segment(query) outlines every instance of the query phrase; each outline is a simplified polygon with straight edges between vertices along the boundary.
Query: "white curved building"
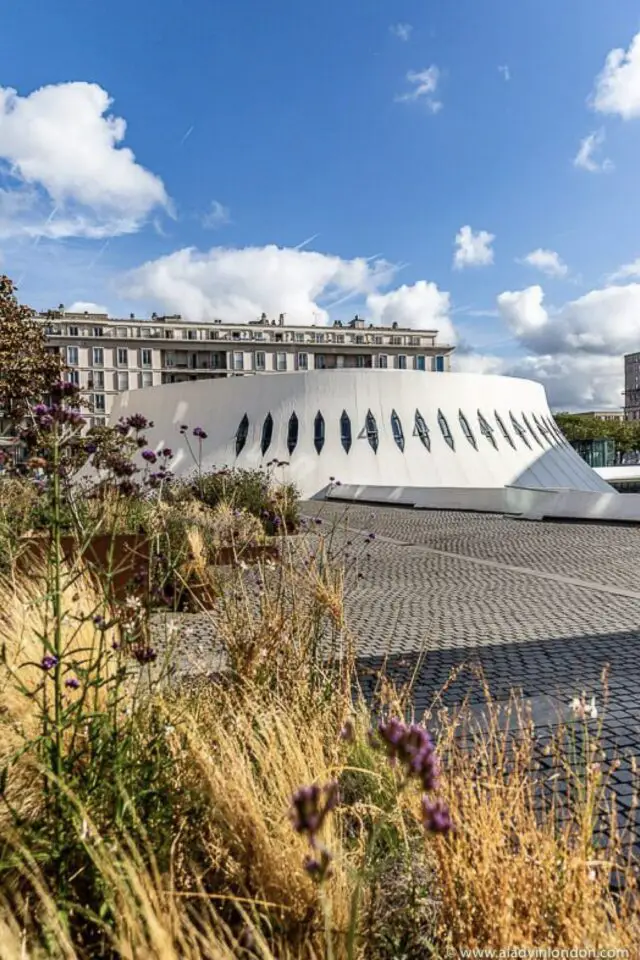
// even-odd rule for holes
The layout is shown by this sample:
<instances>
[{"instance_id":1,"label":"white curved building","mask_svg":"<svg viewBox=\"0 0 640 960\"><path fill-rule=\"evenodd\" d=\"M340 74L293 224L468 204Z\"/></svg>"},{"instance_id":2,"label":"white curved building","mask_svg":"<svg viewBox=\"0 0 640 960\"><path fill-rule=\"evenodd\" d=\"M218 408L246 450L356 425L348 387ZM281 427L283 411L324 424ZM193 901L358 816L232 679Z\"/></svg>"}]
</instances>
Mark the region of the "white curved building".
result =
<instances>
[{"instance_id":1,"label":"white curved building","mask_svg":"<svg viewBox=\"0 0 640 960\"><path fill-rule=\"evenodd\" d=\"M238 377L167 385L121 394L112 413L112 420L140 412L156 423L148 437L153 447L168 446L175 452L171 467L178 476L194 469L194 461L179 426L200 427L208 434L202 445L202 467L257 467L279 461L278 475L294 481L304 498L329 497L439 508L510 512L530 517L559 516L605 519L640 520L640 496L618 494L571 449L555 425L542 385L531 381L500 376L396 370L327 370L310 372Z\"/></svg>"}]
</instances>

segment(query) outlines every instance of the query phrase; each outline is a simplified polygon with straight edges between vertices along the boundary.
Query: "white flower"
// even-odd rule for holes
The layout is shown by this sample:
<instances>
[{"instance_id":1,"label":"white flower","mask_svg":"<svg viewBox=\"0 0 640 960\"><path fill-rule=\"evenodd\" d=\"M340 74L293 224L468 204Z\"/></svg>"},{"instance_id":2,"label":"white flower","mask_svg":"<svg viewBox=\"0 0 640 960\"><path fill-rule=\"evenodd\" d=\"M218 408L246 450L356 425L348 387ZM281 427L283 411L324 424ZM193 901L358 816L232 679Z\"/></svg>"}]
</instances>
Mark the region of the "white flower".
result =
<instances>
[{"instance_id":1,"label":"white flower","mask_svg":"<svg viewBox=\"0 0 640 960\"><path fill-rule=\"evenodd\" d=\"M595 720L598 716L598 709L597 709L594 695L589 702L586 697L584 690L580 697L574 697L570 704L570 708L576 718L581 720L590 719Z\"/></svg>"}]
</instances>

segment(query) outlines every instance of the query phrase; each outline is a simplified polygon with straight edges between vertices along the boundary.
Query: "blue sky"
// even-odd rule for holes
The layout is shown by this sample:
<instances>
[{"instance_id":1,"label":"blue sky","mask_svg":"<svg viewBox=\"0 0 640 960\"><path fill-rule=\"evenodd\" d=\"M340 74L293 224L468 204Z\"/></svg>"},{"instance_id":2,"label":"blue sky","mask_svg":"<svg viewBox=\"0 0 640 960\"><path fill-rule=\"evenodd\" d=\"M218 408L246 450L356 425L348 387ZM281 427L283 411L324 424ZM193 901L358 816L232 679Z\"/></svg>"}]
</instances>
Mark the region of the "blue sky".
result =
<instances>
[{"instance_id":1,"label":"blue sky","mask_svg":"<svg viewBox=\"0 0 640 960\"><path fill-rule=\"evenodd\" d=\"M251 319L261 308L301 323L361 312L375 321L437 326L461 345L458 367L531 375L544 382L555 405L585 407L619 404L623 351L640 347L640 191L640 37L640 4L629 0L551 3L538 0L452 0L446 3L378 0L189 1L23 0L4 13L0 43L0 268L20 282L21 297L36 307L83 302L102 304L112 312L180 311L192 320L214 315Z\"/></svg>"}]
</instances>

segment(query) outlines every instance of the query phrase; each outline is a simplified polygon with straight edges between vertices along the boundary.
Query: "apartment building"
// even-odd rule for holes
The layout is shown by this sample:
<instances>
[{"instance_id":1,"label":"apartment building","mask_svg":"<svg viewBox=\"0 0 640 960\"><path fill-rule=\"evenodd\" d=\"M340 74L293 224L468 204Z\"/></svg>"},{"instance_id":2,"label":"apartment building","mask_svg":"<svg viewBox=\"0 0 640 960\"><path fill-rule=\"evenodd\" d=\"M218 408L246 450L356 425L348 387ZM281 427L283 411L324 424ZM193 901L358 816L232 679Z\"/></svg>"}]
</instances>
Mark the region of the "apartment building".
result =
<instances>
[{"instance_id":1,"label":"apartment building","mask_svg":"<svg viewBox=\"0 0 640 960\"><path fill-rule=\"evenodd\" d=\"M386 368L445 372L449 370L453 346L437 342L439 331L375 326L357 316L346 324L336 320L332 326L286 324L283 314L276 320L263 315L257 320L242 324L231 324L216 320L205 323L186 322L178 315L140 319L132 315L127 319L112 319L102 314L73 314L60 309L37 315L45 327L52 350L58 353L69 370L68 377L89 395L92 424L99 425L107 421L115 396L122 391L205 378L342 368Z\"/></svg>"},{"instance_id":2,"label":"apartment building","mask_svg":"<svg viewBox=\"0 0 640 960\"><path fill-rule=\"evenodd\" d=\"M624 356L625 369L625 392L624 390L625 402L624 414L626 420L636 420L640 419L640 352L629 354Z\"/></svg>"}]
</instances>

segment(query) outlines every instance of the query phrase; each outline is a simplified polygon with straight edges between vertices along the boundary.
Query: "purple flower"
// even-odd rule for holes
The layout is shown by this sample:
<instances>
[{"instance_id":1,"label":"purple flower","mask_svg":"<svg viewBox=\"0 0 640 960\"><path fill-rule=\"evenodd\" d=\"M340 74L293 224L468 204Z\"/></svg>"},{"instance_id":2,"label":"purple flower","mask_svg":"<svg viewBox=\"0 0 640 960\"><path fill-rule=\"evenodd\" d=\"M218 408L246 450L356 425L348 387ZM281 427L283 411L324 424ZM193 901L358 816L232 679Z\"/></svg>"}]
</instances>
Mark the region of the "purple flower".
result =
<instances>
[{"instance_id":1,"label":"purple flower","mask_svg":"<svg viewBox=\"0 0 640 960\"><path fill-rule=\"evenodd\" d=\"M134 658L142 665L154 662L157 658L157 653L151 646L143 646L141 647L137 647L133 652Z\"/></svg>"},{"instance_id":2,"label":"purple flower","mask_svg":"<svg viewBox=\"0 0 640 960\"><path fill-rule=\"evenodd\" d=\"M168 459L173 457L172 449L168 448L164 448L162 451L162 455L163 457Z\"/></svg>"},{"instance_id":3,"label":"purple flower","mask_svg":"<svg viewBox=\"0 0 640 960\"><path fill-rule=\"evenodd\" d=\"M321 849L317 857L311 856L307 856L304 861L304 869L311 877L315 881L319 883L331 877L331 871L330 867L332 859L331 854L326 849Z\"/></svg>"},{"instance_id":4,"label":"purple flower","mask_svg":"<svg viewBox=\"0 0 640 960\"><path fill-rule=\"evenodd\" d=\"M353 722L351 719L347 719L344 724L340 732L339 740L352 744L355 740L355 727Z\"/></svg>"},{"instance_id":5,"label":"purple flower","mask_svg":"<svg viewBox=\"0 0 640 960\"><path fill-rule=\"evenodd\" d=\"M33 409L34 415L40 417L49 414L50 409L47 405L43 403L38 403Z\"/></svg>"},{"instance_id":6,"label":"purple flower","mask_svg":"<svg viewBox=\"0 0 640 960\"><path fill-rule=\"evenodd\" d=\"M134 414L125 419L124 423L130 428L137 431L146 429L152 425L142 414Z\"/></svg>"},{"instance_id":7,"label":"purple flower","mask_svg":"<svg viewBox=\"0 0 640 960\"><path fill-rule=\"evenodd\" d=\"M57 657L53 655L47 655L43 657L40 666L44 671L48 671L56 667L59 661Z\"/></svg>"},{"instance_id":8,"label":"purple flower","mask_svg":"<svg viewBox=\"0 0 640 960\"><path fill-rule=\"evenodd\" d=\"M292 805L290 815L294 829L299 833L307 833L312 841L321 828L328 813L336 807L339 801L338 787L337 782L333 781L322 787L316 784L300 788L292 797Z\"/></svg>"},{"instance_id":9,"label":"purple flower","mask_svg":"<svg viewBox=\"0 0 640 960\"><path fill-rule=\"evenodd\" d=\"M194 437L198 438L199 440L203 440L207 439L207 434L202 428L198 426L198 427L194 428L192 432Z\"/></svg>"},{"instance_id":10,"label":"purple flower","mask_svg":"<svg viewBox=\"0 0 640 960\"><path fill-rule=\"evenodd\" d=\"M445 834L453 829L453 824L449 809L443 801L439 799L431 801L425 794L422 799L422 821L426 830L434 833Z\"/></svg>"},{"instance_id":11,"label":"purple flower","mask_svg":"<svg viewBox=\"0 0 640 960\"><path fill-rule=\"evenodd\" d=\"M95 615L93 618L93 623L98 629L102 630L106 629L106 623L105 618L99 615Z\"/></svg>"},{"instance_id":12,"label":"purple flower","mask_svg":"<svg viewBox=\"0 0 640 960\"><path fill-rule=\"evenodd\" d=\"M88 442L85 446L85 452L89 455L94 454L97 450L97 444L93 442Z\"/></svg>"},{"instance_id":13,"label":"purple flower","mask_svg":"<svg viewBox=\"0 0 640 960\"><path fill-rule=\"evenodd\" d=\"M66 678L65 685L67 688L75 690L80 687L80 681L75 677Z\"/></svg>"},{"instance_id":14,"label":"purple flower","mask_svg":"<svg viewBox=\"0 0 640 960\"><path fill-rule=\"evenodd\" d=\"M427 792L436 789L439 775L439 762L432 739L427 731L417 724L406 724L395 717L379 723L377 732L380 739L387 749L387 755L391 764L402 763L408 776L420 779L423 789Z\"/></svg>"},{"instance_id":15,"label":"purple flower","mask_svg":"<svg viewBox=\"0 0 640 960\"><path fill-rule=\"evenodd\" d=\"M317 525L321 525L323 521L322 520L320 517L315 517L314 519L314 523Z\"/></svg>"},{"instance_id":16,"label":"purple flower","mask_svg":"<svg viewBox=\"0 0 640 960\"><path fill-rule=\"evenodd\" d=\"M180 428L180 433L186 433L188 430L189 429L187 425L182 425Z\"/></svg>"},{"instance_id":17,"label":"purple flower","mask_svg":"<svg viewBox=\"0 0 640 960\"><path fill-rule=\"evenodd\" d=\"M144 460L152 464L156 464L157 458L155 452L149 449L146 449L142 451L141 455Z\"/></svg>"}]
</instances>

